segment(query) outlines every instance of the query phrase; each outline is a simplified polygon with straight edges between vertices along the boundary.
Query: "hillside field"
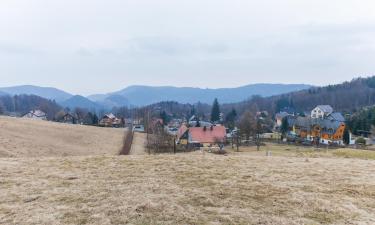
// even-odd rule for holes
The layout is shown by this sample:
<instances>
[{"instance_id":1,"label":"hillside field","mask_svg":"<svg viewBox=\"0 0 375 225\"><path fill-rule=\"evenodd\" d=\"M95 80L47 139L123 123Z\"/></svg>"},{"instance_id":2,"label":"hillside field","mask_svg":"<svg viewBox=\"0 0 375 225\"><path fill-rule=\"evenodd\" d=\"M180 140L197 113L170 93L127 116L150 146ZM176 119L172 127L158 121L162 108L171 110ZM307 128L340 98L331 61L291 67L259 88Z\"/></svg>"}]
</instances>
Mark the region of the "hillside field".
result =
<instances>
[{"instance_id":1,"label":"hillside field","mask_svg":"<svg viewBox=\"0 0 375 225\"><path fill-rule=\"evenodd\" d=\"M94 155L115 155L120 151L123 142L124 130L120 129L105 128L76 125L65 124L28 119L5 117L0 116L0 157L36 157L47 156L51 157L56 156L71 156Z\"/></svg>"},{"instance_id":2,"label":"hillside field","mask_svg":"<svg viewBox=\"0 0 375 225\"><path fill-rule=\"evenodd\" d=\"M206 152L181 153L177 154L116 156L122 137L120 130L56 124L47 122L26 121L0 117L1 130L0 137L3 141L5 136L18 153L13 155L4 154L0 158L0 224L34 225L41 224L66 225L86 224L90 225L149 224L266 224L284 225L303 224L311 225L320 224L375 224L375 152L349 149L327 150L282 145L268 144L259 151L252 147L243 148L236 152L227 147L228 155L217 155ZM44 138L33 135L31 130L42 131L34 127L35 123L45 125L46 132ZM68 141L71 137L76 138L79 133L86 142L82 144ZM143 138L139 136L136 147L141 147ZM106 139L117 135L120 140ZM272 156L266 156L266 151L272 151ZM59 151L49 151L56 147ZM67 139L58 139L62 135ZM138 148L135 154L141 153ZM28 138L22 138L26 133Z\"/></svg>"}]
</instances>

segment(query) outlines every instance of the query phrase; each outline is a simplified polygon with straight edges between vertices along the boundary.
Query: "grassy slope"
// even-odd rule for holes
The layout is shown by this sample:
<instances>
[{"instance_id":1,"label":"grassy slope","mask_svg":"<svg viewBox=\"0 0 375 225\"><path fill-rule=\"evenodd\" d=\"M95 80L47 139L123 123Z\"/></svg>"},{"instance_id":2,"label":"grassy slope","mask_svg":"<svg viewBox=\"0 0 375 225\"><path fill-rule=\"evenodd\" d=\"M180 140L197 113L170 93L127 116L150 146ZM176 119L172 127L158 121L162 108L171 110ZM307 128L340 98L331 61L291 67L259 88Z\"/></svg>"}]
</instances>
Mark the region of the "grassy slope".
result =
<instances>
[{"instance_id":1,"label":"grassy slope","mask_svg":"<svg viewBox=\"0 0 375 225\"><path fill-rule=\"evenodd\" d=\"M27 159L0 159L0 200L0 224L138 224L345 224L348 220L355 224L375 224L375 161L369 160L318 157L307 160L305 156L300 157L292 155L266 157L264 152L248 151L224 156L210 154L194 153L171 155L112 157L106 156Z\"/></svg>"},{"instance_id":2,"label":"grassy slope","mask_svg":"<svg viewBox=\"0 0 375 225\"><path fill-rule=\"evenodd\" d=\"M124 131L120 129L112 129L84 126L76 125L72 125L27 119L4 117L0 117L0 157L21 157L60 156L99 155L105 154L110 155L117 154L122 145Z\"/></svg>"},{"instance_id":3,"label":"grassy slope","mask_svg":"<svg viewBox=\"0 0 375 225\"><path fill-rule=\"evenodd\" d=\"M174 155L138 156L109 156L116 154L121 145L123 130L68 125L0 117L0 156L18 158L0 158L0 224L157 224L345 224L349 221L353 224L375 224L375 160L362 160L375 158L375 152L344 149L330 151L282 145L268 145L259 152L251 148L244 148L239 152L231 152L226 156L197 153L191 153ZM264 150L272 151L272 157L266 157Z\"/></svg>"},{"instance_id":4,"label":"grassy slope","mask_svg":"<svg viewBox=\"0 0 375 225\"><path fill-rule=\"evenodd\" d=\"M375 160L375 150L366 150L345 148L337 149L331 150L333 149L318 148L312 147L308 147L289 145L279 144L281 145L275 144L268 144L260 149L267 151L271 151L273 156L284 156L289 157L291 156L296 157L319 158L317 157L332 158L338 157L341 158L349 158L362 159ZM245 152L252 151L252 148L250 146L249 148L243 147L240 152ZM263 152L254 152L253 150L253 154L263 155ZM235 154L237 152L230 150Z\"/></svg>"}]
</instances>

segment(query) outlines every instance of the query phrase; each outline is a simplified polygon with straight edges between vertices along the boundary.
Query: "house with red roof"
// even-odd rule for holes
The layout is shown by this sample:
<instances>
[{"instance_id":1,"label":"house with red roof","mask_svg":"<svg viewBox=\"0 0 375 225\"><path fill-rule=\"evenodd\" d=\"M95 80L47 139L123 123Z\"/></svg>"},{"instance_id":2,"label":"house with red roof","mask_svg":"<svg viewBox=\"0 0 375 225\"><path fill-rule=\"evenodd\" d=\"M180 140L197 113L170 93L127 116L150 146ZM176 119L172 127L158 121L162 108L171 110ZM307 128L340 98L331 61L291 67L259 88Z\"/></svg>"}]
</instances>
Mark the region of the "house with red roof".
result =
<instances>
[{"instance_id":1,"label":"house with red roof","mask_svg":"<svg viewBox=\"0 0 375 225\"><path fill-rule=\"evenodd\" d=\"M181 126L178 132L178 140L180 144L189 144L197 146L209 146L216 145L219 143L224 143L226 139L226 129L224 126L196 127L192 127L188 128L184 125L182 126Z\"/></svg>"}]
</instances>

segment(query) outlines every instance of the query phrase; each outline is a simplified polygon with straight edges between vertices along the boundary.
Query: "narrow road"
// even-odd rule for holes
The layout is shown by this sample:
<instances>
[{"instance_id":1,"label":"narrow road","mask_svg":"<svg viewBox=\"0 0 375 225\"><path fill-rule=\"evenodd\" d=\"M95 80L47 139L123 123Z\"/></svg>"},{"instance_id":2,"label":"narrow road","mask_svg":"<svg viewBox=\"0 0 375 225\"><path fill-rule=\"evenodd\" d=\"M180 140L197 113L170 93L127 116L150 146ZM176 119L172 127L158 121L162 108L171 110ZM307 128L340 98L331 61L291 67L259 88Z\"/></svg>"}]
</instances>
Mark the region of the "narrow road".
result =
<instances>
[{"instance_id":1,"label":"narrow road","mask_svg":"<svg viewBox=\"0 0 375 225\"><path fill-rule=\"evenodd\" d=\"M146 146L147 136L145 133L141 133L135 132L134 134L132 146L130 151L130 155L142 155L147 154L146 150Z\"/></svg>"}]
</instances>

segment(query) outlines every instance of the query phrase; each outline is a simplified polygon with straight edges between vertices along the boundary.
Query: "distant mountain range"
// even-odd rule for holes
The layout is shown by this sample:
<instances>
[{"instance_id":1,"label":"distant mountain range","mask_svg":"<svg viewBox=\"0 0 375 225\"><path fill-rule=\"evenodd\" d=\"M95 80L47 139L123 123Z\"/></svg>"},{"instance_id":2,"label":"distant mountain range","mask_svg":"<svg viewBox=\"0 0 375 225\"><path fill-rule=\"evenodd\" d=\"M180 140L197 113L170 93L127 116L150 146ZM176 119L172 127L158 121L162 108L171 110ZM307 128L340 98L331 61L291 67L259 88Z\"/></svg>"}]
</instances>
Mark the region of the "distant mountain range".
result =
<instances>
[{"instance_id":1,"label":"distant mountain range","mask_svg":"<svg viewBox=\"0 0 375 225\"><path fill-rule=\"evenodd\" d=\"M90 100L89 99L79 95L75 95L68 99L59 103L61 106L70 108L71 109L79 108L83 108L96 111L96 110L105 109L107 108L103 106Z\"/></svg>"},{"instance_id":2,"label":"distant mountain range","mask_svg":"<svg viewBox=\"0 0 375 225\"><path fill-rule=\"evenodd\" d=\"M240 102L250 98L255 95L266 97L302 90L312 87L311 85L299 84L253 84L236 88L203 89L201 88L162 86L164 87L141 86L131 86L119 91L106 94L99 94L86 97L71 94L55 88L34 86L28 85L3 88L0 88L0 95L5 93L11 95L27 94L28 95L36 95L45 98L54 100L64 107L74 108L79 107L91 109L110 109L114 107L127 106L143 106L163 101L175 101L181 103L196 103L198 102L211 104L215 98L219 99L220 103L229 103Z\"/></svg>"},{"instance_id":3,"label":"distant mountain range","mask_svg":"<svg viewBox=\"0 0 375 225\"><path fill-rule=\"evenodd\" d=\"M64 101L72 97L72 95L64 91L55 88L49 87L43 87L28 85L21 85L23 86L18 86L10 87L0 88L0 91L9 95L18 95L22 94L31 95L35 95L48 99L54 100L58 102Z\"/></svg>"},{"instance_id":4,"label":"distant mountain range","mask_svg":"<svg viewBox=\"0 0 375 225\"><path fill-rule=\"evenodd\" d=\"M119 91L107 94L95 95L87 96L93 101L101 102L107 100L113 96L120 96L128 100L128 104L136 106L142 106L164 101L175 101L181 103L196 103L198 102L211 104L215 98L218 98L221 103L228 103L239 102L250 98L255 95L259 95L263 97L267 97L310 88L312 85L298 84L253 84L236 88L203 89L202 88L182 87L177 87L165 86L161 87L143 86L131 86Z\"/></svg>"}]
</instances>

